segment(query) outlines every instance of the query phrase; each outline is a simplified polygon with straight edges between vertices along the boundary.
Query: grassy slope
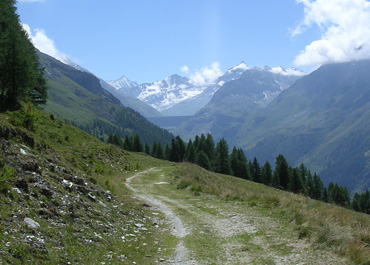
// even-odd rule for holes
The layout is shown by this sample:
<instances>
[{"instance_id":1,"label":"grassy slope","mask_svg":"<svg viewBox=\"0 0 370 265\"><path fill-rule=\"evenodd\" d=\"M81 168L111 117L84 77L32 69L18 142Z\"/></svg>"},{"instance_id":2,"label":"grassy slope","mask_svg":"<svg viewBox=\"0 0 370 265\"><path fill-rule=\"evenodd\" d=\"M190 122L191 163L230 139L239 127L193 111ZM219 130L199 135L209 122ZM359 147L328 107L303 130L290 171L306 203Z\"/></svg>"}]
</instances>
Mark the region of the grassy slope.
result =
<instances>
[{"instance_id":1,"label":"grassy slope","mask_svg":"<svg viewBox=\"0 0 370 265\"><path fill-rule=\"evenodd\" d=\"M153 159L145 155L130 153L99 141L83 132L57 119L53 120L46 114L36 111L37 120L34 131L9 123L14 114L0 114L0 136L1 158L7 167L15 169L13 175L5 182L13 187L8 191L0 192L0 263L23 264L66 264L70 262L74 264L96 264L102 262L118 263L123 261L128 263L151 264L167 254L157 250L169 236L160 232L164 227L155 228L151 220L151 213L144 207L133 200L123 185L124 176L132 172L154 166L160 166L166 162ZM39 224L40 228L30 228L24 220L27 216ZM137 223L144 224L146 230L136 226ZM0 181L0 186L6 185Z\"/></svg>"},{"instance_id":2,"label":"grassy slope","mask_svg":"<svg viewBox=\"0 0 370 265\"><path fill-rule=\"evenodd\" d=\"M184 189L196 196L215 196L215 198L241 205L245 207L245 211L250 211L250 215L257 213L261 215L263 219L270 218L274 221L280 224L278 235L285 236L292 234L295 240L302 239L314 249L326 250L331 251L347 259L355 264L370 264L370 216L363 214L354 212L343 208L313 200L306 197L285 192L244 180L228 176L211 173L189 164L182 164L172 173L173 181L179 188Z\"/></svg>"}]
</instances>

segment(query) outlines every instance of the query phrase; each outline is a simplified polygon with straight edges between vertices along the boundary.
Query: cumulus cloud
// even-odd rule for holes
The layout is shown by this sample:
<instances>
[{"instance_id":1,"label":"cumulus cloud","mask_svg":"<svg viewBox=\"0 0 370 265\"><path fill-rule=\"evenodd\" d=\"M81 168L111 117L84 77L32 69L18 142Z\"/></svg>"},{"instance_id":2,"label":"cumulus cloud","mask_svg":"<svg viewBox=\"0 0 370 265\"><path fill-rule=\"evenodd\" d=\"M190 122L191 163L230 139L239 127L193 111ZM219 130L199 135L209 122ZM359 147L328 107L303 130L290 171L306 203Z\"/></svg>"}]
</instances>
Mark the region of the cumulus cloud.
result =
<instances>
[{"instance_id":1,"label":"cumulus cloud","mask_svg":"<svg viewBox=\"0 0 370 265\"><path fill-rule=\"evenodd\" d=\"M181 70L181 72L185 74L189 74L189 67L185 65L183 66L182 66L180 70Z\"/></svg>"},{"instance_id":2,"label":"cumulus cloud","mask_svg":"<svg viewBox=\"0 0 370 265\"><path fill-rule=\"evenodd\" d=\"M47 54L65 63L70 63L70 60L67 55L66 55L58 50L53 40L48 37L43 29L36 29L32 31L29 25L25 24L22 24L22 25L24 29L28 34L32 42L36 48L42 52Z\"/></svg>"},{"instance_id":3,"label":"cumulus cloud","mask_svg":"<svg viewBox=\"0 0 370 265\"><path fill-rule=\"evenodd\" d=\"M190 81L194 86L201 87L208 86L215 82L218 78L219 77L223 74L220 68L220 64L218 62L214 62L210 67L206 66L207 67L203 67L199 70L196 70L194 73L190 74ZM189 73L189 68L188 71Z\"/></svg>"},{"instance_id":4,"label":"cumulus cloud","mask_svg":"<svg viewBox=\"0 0 370 265\"><path fill-rule=\"evenodd\" d=\"M307 65L319 65L332 62L342 62L370 58L370 2L366 0L295 0L304 5L304 17L300 24L292 31L292 36L296 36L303 33L306 29L316 25L319 27L322 33L320 39L314 41L305 47L305 48L295 59L295 64L300 66Z\"/></svg>"}]
</instances>

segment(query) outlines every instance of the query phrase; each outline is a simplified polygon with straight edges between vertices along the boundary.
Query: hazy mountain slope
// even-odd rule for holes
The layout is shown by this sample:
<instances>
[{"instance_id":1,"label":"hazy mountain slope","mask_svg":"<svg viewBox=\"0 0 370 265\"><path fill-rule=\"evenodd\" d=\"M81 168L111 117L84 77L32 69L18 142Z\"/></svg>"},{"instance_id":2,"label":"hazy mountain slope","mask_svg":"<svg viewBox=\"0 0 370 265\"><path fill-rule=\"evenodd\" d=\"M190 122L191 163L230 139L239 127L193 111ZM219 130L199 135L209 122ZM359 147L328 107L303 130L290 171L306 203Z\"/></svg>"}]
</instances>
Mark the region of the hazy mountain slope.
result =
<instances>
[{"instance_id":1,"label":"hazy mountain slope","mask_svg":"<svg viewBox=\"0 0 370 265\"><path fill-rule=\"evenodd\" d=\"M137 111L142 115L145 117L157 117L162 116L162 114L152 107L136 98L128 95L124 91L120 89L118 90L106 82L102 80L100 80L101 86L106 90L116 97L124 106L129 107Z\"/></svg>"},{"instance_id":2,"label":"hazy mountain slope","mask_svg":"<svg viewBox=\"0 0 370 265\"><path fill-rule=\"evenodd\" d=\"M248 150L248 155L257 157L262 160L266 159L272 161L277 154L283 153L291 164L297 164L301 162L306 163L311 170L317 171L325 182L334 181L347 186L352 190L357 188L361 189L370 187L370 158L369 154L370 138L370 78L370 61L359 61L357 62L327 65L322 67L298 81L292 86L280 94L278 98L265 108L261 110L256 114L250 116L237 133L236 143Z\"/></svg>"},{"instance_id":3,"label":"hazy mountain slope","mask_svg":"<svg viewBox=\"0 0 370 265\"><path fill-rule=\"evenodd\" d=\"M300 76L292 75L285 75L271 72L271 68L252 68L247 70L238 78L224 84L213 96L209 103L194 116L175 130L175 134L179 134L187 138L197 134L206 133L212 133L217 140L225 136L231 144L240 126L244 123L246 116L266 106L283 90L300 78Z\"/></svg>"},{"instance_id":4,"label":"hazy mountain slope","mask_svg":"<svg viewBox=\"0 0 370 265\"><path fill-rule=\"evenodd\" d=\"M65 119L99 137L110 132L118 134L123 137L132 134L138 134L144 143L150 144L155 140L164 144L170 142L172 138L171 134L149 122L137 112L130 108L122 106L121 102L102 87L98 78L88 72L80 71L57 60L45 54L39 53L40 62L45 69L45 75L48 80L49 92L49 98L45 110L56 115L62 119ZM100 121L98 125L96 121Z\"/></svg>"}]
</instances>

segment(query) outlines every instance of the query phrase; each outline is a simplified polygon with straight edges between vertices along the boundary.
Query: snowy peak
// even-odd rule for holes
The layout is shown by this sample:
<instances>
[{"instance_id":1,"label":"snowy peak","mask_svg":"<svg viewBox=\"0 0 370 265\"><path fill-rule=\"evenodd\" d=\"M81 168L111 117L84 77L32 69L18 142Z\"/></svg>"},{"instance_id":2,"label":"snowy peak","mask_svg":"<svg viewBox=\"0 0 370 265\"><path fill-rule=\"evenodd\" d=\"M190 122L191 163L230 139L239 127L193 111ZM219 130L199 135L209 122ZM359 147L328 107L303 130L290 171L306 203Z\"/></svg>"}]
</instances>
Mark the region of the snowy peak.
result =
<instances>
[{"instance_id":1,"label":"snowy peak","mask_svg":"<svg viewBox=\"0 0 370 265\"><path fill-rule=\"evenodd\" d=\"M137 83L130 80L127 77L123 76L120 79L111 81L107 81L108 85L109 84L118 90L121 89L127 89L132 88L138 86L138 84Z\"/></svg>"},{"instance_id":2,"label":"snowy peak","mask_svg":"<svg viewBox=\"0 0 370 265\"><path fill-rule=\"evenodd\" d=\"M161 81L157 81L152 83L143 84L139 86L141 93L136 97L145 102L160 111L165 110L175 105L180 102L193 97L201 93L204 88L200 88L193 85L188 78L177 75L173 75L168 77Z\"/></svg>"},{"instance_id":3,"label":"snowy peak","mask_svg":"<svg viewBox=\"0 0 370 265\"><path fill-rule=\"evenodd\" d=\"M229 69L228 68L227 74L229 74L236 71L244 72L246 70L250 69L245 63L243 60L241 63Z\"/></svg>"}]
</instances>

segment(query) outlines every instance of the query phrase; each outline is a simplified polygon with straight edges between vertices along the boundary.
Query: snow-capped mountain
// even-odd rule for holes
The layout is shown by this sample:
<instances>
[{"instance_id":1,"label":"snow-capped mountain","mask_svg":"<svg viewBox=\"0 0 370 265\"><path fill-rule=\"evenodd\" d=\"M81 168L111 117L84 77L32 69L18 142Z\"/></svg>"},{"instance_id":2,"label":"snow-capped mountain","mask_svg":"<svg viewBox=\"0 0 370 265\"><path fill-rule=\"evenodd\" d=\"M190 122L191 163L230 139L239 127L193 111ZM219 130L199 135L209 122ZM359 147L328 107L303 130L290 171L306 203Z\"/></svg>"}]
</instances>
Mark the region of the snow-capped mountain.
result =
<instances>
[{"instance_id":1,"label":"snow-capped mountain","mask_svg":"<svg viewBox=\"0 0 370 265\"><path fill-rule=\"evenodd\" d=\"M162 113L167 116L189 116L193 115L207 104L211 99L215 92L219 89L226 83L239 78L246 70L250 69L243 61L241 63L227 70L225 74L221 76L212 84L205 88L203 92L196 96L183 101L164 111Z\"/></svg>"},{"instance_id":2,"label":"snow-capped mountain","mask_svg":"<svg viewBox=\"0 0 370 265\"><path fill-rule=\"evenodd\" d=\"M162 80L151 83L138 84L129 80L124 76L117 80L107 82L112 86L116 88L119 93L123 93L139 99L159 111L166 116L186 116L193 115L207 104L218 90L226 83L240 78L243 73L249 70L257 70L270 72L276 75L277 81L281 87L281 91L272 92L266 90L264 102L260 102L262 105L273 100L283 89L287 88L289 84L283 82L287 79L278 78L280 76L292 76L299 77L305 74L297 69L286 69L282 67L276 67L272 68L268 67L260 68L256 67L250 68L243 61L241 63L229 69L212 84L207 86L197 86L188 78L177 75L173 75Z\"/></svg>"},{"instance_id":3,"label":"snow-capped mountain","mask_svg":"<svg viewBox=\"0 0 370 265\"><path fill-rule=\"evenodd\" d=\"M139 85L136 83L131 81L124 77L118 80L114 81L109 81L107 82L118 90L135 97L146 103L159 111L162 111L171 107L175 105L180 102L193 97L203 92L205 87L194 86L188 78L177 75L173 75L168 77L161 81L157 81L152 83L146 83Z\"/></svg>"}]
</instances>

